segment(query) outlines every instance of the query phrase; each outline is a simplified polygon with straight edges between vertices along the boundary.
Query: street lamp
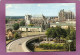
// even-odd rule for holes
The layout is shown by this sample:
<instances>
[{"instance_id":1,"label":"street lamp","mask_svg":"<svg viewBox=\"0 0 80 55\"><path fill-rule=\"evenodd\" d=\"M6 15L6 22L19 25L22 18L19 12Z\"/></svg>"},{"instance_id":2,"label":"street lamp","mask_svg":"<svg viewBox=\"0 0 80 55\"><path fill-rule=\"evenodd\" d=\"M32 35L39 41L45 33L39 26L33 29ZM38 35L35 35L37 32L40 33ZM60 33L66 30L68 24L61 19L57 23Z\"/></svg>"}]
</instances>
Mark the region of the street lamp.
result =
<instances>
[{"instance_id":1,"label":"street lamp","mask_svg":"<svg viewBox=\"0 0 80 55\"><path fill-rule=\"evenodd\" d=\"M69 44L69 53L70 51L70 43L74 40L67 40L67 41Z\"/></svg>"}]
</instances>

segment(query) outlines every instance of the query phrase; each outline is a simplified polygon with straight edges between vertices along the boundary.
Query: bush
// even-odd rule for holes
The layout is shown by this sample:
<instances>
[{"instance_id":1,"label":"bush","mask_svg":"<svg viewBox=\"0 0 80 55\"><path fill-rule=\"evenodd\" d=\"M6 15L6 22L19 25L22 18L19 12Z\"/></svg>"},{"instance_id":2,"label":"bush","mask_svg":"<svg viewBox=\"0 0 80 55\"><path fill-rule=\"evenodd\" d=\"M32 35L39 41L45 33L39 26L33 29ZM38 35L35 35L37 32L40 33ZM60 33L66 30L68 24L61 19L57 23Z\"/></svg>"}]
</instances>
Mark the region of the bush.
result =
<instances>
[{"instance_id":1,"label":"bush","mask_svg":"<svg viewBox=\"0 0 80 55\"><path fill-rule=\"evenodd\" d=\"M18 30L19 28L19 24L17 23L16 22L13 26L14 31L15 30Z\"/></svg>"},{"instance_id":2,"label":"bush","mask_svg":"<svg viewBox=\"0 0 80 55\"><path fill-rule=\"evenodd\" d=\"M30 24L27 26L34 26L34 24Z\"/></svg>"},{"instance_id":3,"label":"bush","mask_svg":"<svg viewBox=\"0 0 80 55\"><path fill-rule=\"evenodd\" d=\"M40 44L39 48L40 46L40 48L49 49L64 49L65 45L64 47L64 44L52 44L46 43L44 44Z\"/></svg>"},{"instance_id":4,"label":"bush","mask_svg":"<svg viewBox=\"0 0 80 55\"><path fill-rule=\"evenodd\" d=\"M20 26L25 26L25 22L23 21L21 21L20 24Z\"/></svg>"},{"instance_id":5,"label":"bush","mask_svg":"<svg viewBox=\"0 0 80 55\"><path fill-rule=\"evenodd\" d=\"M19 34L16 32L14 34L14 38L16 39L20 38Z\"/></svg>"}]
</instances>

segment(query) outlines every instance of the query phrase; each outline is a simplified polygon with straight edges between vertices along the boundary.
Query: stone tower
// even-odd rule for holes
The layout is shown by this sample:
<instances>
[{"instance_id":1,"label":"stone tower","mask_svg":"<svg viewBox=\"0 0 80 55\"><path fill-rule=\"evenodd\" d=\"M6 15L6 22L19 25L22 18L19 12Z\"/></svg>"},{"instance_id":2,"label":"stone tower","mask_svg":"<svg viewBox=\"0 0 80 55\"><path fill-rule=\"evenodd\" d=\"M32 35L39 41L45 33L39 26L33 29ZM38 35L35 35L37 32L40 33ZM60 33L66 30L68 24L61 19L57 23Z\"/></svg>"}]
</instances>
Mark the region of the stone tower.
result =
<instances>
[{"instance_id":1,"label":"stone tower","mask_svg":"<svg viewBox=\"0 0 80 55\"><path fill-rule=\"evenodd\" d=\"M31 16L32 15L25 15L25 24L28 25L30 24Z\"/></svg>"}]
</instances>

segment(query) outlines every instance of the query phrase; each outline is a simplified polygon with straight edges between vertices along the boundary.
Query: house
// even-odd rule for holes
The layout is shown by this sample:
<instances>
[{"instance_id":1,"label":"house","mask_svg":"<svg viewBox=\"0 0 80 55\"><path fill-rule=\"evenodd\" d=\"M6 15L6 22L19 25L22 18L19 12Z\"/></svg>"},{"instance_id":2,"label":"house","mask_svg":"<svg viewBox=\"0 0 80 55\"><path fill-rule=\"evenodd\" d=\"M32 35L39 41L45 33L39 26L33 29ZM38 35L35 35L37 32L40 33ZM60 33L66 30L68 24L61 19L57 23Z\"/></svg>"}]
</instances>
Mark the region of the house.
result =
<instances>
[{"instance_id":1,"label":"house","mask_svg":"<svg viewBox=\"0 0 80 55\"><path fill-rule=\"evenodd\" d=\"M54 23L50 23L50 27L55 27L59 26L63 29L67 29L68 27L72 27L76 29L76 24L75 23L71 23L61 22L58 22Z\"/></svg>"},{"instance_id":2,"label":"house","mask_svg":"<svg viewBox=\"0 0 80 55\"><path fill-rule=\"evenodd\" d=\"M24 31L35 32L35 31L40 32L42 31L42 28L41 27L31 26L22 26L18 29L21 31Z\"/></svg>"},{"instance_id":3,"label":"house","mask_svg":"<svg viewBox=\"0 0 80 55\"><path fill-rule=\"evenodd\" d=\"M6 38L8 39L12 39L13 37L13 33L11 29L8 29L6 32Z\"/></svg>"}]
</instances>

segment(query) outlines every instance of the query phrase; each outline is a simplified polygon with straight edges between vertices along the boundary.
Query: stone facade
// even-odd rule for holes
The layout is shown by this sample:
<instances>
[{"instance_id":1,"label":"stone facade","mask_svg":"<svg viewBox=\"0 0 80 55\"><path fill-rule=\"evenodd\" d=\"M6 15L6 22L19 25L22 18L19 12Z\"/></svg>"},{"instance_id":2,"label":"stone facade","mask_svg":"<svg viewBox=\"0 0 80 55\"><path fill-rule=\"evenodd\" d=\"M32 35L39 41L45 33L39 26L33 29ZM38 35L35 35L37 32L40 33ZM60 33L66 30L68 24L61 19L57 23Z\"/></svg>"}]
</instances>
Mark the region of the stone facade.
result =
<instances>
[{"instance_id":1,"label":"stone facade","mask_svg":"<svg viewBox=\"0 0 80 55\"><path fill-rule=\"evenodd\" d=\"M33 26L38 26L43 27L44 30L47 25L48 25L47 18L45 16L41 15L31 16L33 15L25 15L25 23L26 25L33 24L35 25Z\"/></svg>"},{"instance_id":2,"label":"stone facade","mask_svg":"<svg viewBox=\"0 0 80 55\"><path fill-rule=\"evenodd\" d=\"M58 17L60 22L61 21L68 21L75 20L75 16L73 12L71 11L64 11L64 8L63 10L60 10Z\"/></svg>"}]
</instances>

